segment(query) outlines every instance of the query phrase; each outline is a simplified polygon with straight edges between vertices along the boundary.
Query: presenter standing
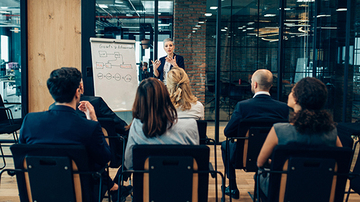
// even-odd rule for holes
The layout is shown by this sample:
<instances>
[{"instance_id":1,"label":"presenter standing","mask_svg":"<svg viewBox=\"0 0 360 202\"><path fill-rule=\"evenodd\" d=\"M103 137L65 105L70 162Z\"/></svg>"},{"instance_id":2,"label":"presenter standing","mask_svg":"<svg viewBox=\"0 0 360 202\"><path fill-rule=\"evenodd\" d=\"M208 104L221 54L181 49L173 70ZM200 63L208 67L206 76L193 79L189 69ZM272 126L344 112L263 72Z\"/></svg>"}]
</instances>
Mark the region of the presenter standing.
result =
<instances>
[{"instance_id":1,"label":"presenter standing","mask_svg":"<svg viewBox=\"0 0 360 202\"><path fill-rule=\"evenodd\" d=\"M168 38L163 41L164 47L164 49L167 54L167 56L161 57L159 60L151 61L153 65L154 71L154 76L164 82L165 86L166 84L166 78L167 74L173 66L174 67L179 67L185 69L184 61L183 57L174 53L175 46L172 39Z\"/></svg>"}]
</instances>

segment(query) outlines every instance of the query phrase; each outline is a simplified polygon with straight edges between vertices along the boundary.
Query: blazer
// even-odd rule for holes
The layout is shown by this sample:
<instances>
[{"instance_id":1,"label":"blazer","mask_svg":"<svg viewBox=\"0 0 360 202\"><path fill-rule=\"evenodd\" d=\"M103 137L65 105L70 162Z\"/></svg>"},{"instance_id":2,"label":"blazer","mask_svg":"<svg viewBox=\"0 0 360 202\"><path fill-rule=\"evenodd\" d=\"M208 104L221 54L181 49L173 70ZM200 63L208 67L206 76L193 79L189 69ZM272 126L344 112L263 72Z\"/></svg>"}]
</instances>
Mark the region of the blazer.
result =
<instances>
[{"instance_id":1,"label":"blazer","mask_svg":"<svg viewBox=\"0 0 360 202\"><path fill-rule=\"evenodd\" d=\"M116 115L110 108L102 98L103 97L92 96L88 96L82 95L80 99L82 101L88 101L93 105L97 118L111 118L115 123L115 128L116 132L122 135L127 135L129 130L125 130L125 126L127 126L127 123ZM76 111L81 115L81 116L86 117L84 113L77 109Z\"/></svg>"},{"instance_id":2,"label":"blazer","mask_svg":"<svg viewBox=\"0 0 360 202\"><path fill-rule=\"evenodd\" d=\"M253 118L266 119L287 119L289 114L289 108L286 103L278 101L272 98L268 95L263 94L259 94L253 98L245 100L238 102L232 115L230 120L224 130L224 135L228 137L232 137L237 136L237 131L239 122L245 119Z\"/></svg>"},{"instance_id":3,"label":"blazer","mask_svg":"<svg viewBox=\"0 0 360 202\"><path fill-rule=\"evenodd\" d=\"M125 129L125 126L127 126L127 123L116 115L108 106L104 100L103 101L102 97L92 96L81 95L80 101L88 101L93 105L97 118L108 118L112 119L115 123L115 129L117 133L123 136L128 134L128 130ZM84 113L77 108L76 111L77 114L84 118L86 118L86 117L85 113ZM49 109L52 109L55 105L56 107L55 103L54 103L49 106Z\"/></svg>"},{"instance_id":4,"label":"blazer","mask_svg":"<svg viewBox=\"0 0 360 202\"><path fill-rule=\"evenodd\" d=\"M164 74L163 76L164 67L166 60L164 59L168 56L164 56L159 59L161 63L157 70L158 70L159 74L159 75L160 76L156 77L162 81L164 80ZM178 55L177 56L174 52L174 56L176 56L176 62L179 67L185 69L184 60L184 58L182 56ZM173 67L171 64L170 69Z\"/></svg>"},{"instance_id":5,"label":"blazer","mask_svg":"<svg viewBox=\"0 0 360 202\"><path fill-rule=\"evenodd\" d=\"M66 144L85 145L89 158L89 165L91 168L96 170L102 168L106 163L110 161L111 156L110 149L104 138L101 128L100 123L82 118L77 114L73 108L67 106L57 105L53 105L49 111L29 113L25 117L20 132L19 142L25 144Z\"/></svg>"}]
</instances>

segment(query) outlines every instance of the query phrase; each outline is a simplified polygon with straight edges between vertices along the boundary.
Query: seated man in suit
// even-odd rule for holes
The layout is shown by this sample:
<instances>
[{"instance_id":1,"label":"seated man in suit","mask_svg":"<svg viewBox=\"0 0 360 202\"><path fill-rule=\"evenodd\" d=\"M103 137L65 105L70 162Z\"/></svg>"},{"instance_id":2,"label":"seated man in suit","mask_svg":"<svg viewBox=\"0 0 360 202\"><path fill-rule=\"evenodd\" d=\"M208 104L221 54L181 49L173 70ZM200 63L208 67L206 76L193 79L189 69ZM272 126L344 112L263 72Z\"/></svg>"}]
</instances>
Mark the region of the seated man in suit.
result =
<instances>
[{"instance_id":1,"label":"seated man in suit","mask_svg":"<svg viewBox=\"0 0 360 202\"><path fill-rule=\"evenodd\" d=\"M109 107L106 103L102 98L103 97L91 96L81 95L80 102L81 103L85 103L85 100L86 101L90 102L93 107L94 107L95 113L100 123L102 124L102 120L103 118L112 120L114 124L115 130L115 132L126 139L128 134L128 130L126 129L127 123L116 115ZM123 148L123 142L118 138L111 138L109 139L110 143L110 147L112 155L110 167L118 167L120 166L122 162ZM81 116L86 117L85 113L79 110L75 111L78 112Z\"/></svg>"},{"instance_id":2,"label":"seated man in suit","mask_svg":"<svg viewBox=\"0 0 360 202\"><path fill-rule=\"evenodd\" d=\"M289 109L287 105L288 104L272 99L269 92L273 82L273 77L272 73L268 70L264 69L259 69L252 74L251 81L251 90L254 95L252 99L245 100L238 102L235 108L231 118L224 130L224 135L228 137L234 137L238 136L238 126L241 121L247 119L251 118L268 119L288 119ZM243 141L236 142L229 142L230 160L230 165L227 170L229 180L229 184L232 188L232 191L227 186L224 193L230 196L235 199L239 199L239 191L237 187L236 181L235 170L234 166L235 162L241 160L236 157L242 157L243 147ZM225 166L226 148L226 142L223 142L221 147L222 151L222 155L224 164Z\"/></svg>"},{"instance_id":3,"label":"seated man in suit","mask_svg":"<svg viewBox=\"0 0 360 202\"><path fill-rule=\"evenodd\" d=\"M24 144L75 144L84 145L88 152L90 167L94 170L98 170L104 167L111 157L110 148L106 142L99 123L97 122L97 118L94 109L90 103L83 104L80 108L89 115L91 120L84 119L75 112L77 105L79 104L82 90L81 75L80 71L75 68L63 68L52 71L50 77L47 81L47 86L49 91L56 103L49 111L30 113L25 116L21 129L19 141ZM97 194L94 187L93 197L95 198Z\"/></svg>"},{"instance_id":4,"label":"seated man in suit","mask_svg":"<svg viewBox=\"0 0 360 202\"><path fill-rule=\"evenodd\" d=\"M116 115L110 108L102 98L97 96L91 96L83 95L84 91L84 88L81 81L81 92L80 103L83 103L83 106L88 101L93 106L95 113L100 123L103 118L112 120L114 123L115 132L123 137L127 137L129 131L125 128L127 125L127 123ZM118 167L122 164L123 147L123 143L117 138L111 138L110 141L112 157L110 167ZM77 108L76 112L83 118L92 119ZM51 109L54 107L56 103L54 103L48 108Z\"/></svg>"}]
</instances>

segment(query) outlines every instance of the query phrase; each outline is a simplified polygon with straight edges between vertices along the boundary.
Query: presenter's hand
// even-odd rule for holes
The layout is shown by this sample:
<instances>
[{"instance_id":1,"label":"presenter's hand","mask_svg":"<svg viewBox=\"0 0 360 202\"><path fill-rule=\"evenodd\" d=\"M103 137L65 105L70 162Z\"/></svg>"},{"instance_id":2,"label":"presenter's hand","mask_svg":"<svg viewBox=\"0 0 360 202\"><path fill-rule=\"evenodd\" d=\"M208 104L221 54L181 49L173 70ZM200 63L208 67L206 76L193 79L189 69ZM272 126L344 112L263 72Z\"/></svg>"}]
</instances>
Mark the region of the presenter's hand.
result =
<instances>
[{"instance_id":1,"label":"presenter's hand","mask_svg":"<svg viewBox=\"0 0 360 202\"><path fill-rule=\"evenodd\" d=\"M152 59L151 61L153 65L154 70L154 74L157 78L159 75L158 68L161 64L160 60L155 60L155 63Z\"/></svg>"},{"instance_id":2,"label":"presenter's hand","mask_svg":"<svg viewBox=\"0 0 360 202\"><path fill-rule=\"evenodd\" d=\"M155 60L155 63L152 59L151 61L153 65L154 69L155 70L159 69L158 68L161 64L160 60Z\"/></svg>"},{"instance_id":3,"label":"presenter's hand","mask_svg":"<svg viewBox=\"0 0 360 202\"><path fill-rule=\"evenodd\" d=\"M91 104L90 102L86 101L81 101L79 106L78 107L79 110L85 113L87 119L89 120L98 121L97 118L94 108Z\"/></svg>"},{"instance_id":4,"label":"presenter's hand","mask_svg":"<svg viewBox=\"0 0 360 202\"><path fill-rule=\"evenodd\" d=\"M176 62L176 56L173 57L175 58L172 58L168 56L164 59L166 59L166 62L170 63L173 67L177 67L178 66Z\"/></svg>"}]
</instances>

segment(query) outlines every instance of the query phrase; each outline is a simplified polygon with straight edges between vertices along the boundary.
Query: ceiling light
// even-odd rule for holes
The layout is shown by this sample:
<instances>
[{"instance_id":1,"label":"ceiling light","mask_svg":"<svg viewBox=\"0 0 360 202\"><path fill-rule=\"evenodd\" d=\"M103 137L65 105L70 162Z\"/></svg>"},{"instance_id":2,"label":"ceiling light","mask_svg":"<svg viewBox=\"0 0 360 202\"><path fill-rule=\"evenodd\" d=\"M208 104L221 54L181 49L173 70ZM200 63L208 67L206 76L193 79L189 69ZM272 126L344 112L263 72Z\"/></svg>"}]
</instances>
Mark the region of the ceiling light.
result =
<instances>
[{"instance_id":1,"label":"ceiling light","mask_svg":"<svg viewBox=\"0 0 360 202\"><path fill-rule=\"evenodd\" d=\"M210 17L208 16L212 16L212 13L205 13L204 15Z\"/></svg>"},{"instance_id":2,"label":"ceiling light","mask_svg":"<svg viewBox=\"0 0 360 202\"><path fill-rule=\"evenodd\" d=\"M255 23L256 22L249 22L246 24L251 25Z\"/></svg>"},{"instance_id":3,"label":"ceiling light","mask_svg":"<svg viewBox=\"0 0 360 202\"><path fill-rule=\"evenodd\" d=\"M339 12L340 11L347 11L347 8L339 8L335 10Z\"/></svg>"},{"instance_id":4,"label":"ceiling light","mask_svg":"<svg viewBox=\"0 0 360 202\"><path fill-rule=\"evenodd\" d=\"M195 27L201 27L201 25L195 25Z\"/></svg>"},{"instance_id":5,"label":"ceiling light","mask_svg":"<svg viewBox=\"0 0 360 202\"><path fill-rule=\"evenodd\" d=\"M211 10L215 10L219 7L215 6L211 6L210 8Z\"/></svg>"},{"instance_id":6,"label":"ceiling light","mask_svg":"<svg viewBox=\"0 0 360 202\"><path fill-rule=\"evenodd\" d=\"M245 29L249 30L253 30L255 28L251 27L249 27Z\"/></svg>"},{"instance_id":7,"label":"ceiling light","mask_svg":"<svg viewBox=\"0 0 360 202\"><path fill-rule=\"evenodd\" d=\"M193 30L192 32L195 33L197 31Z\"/></svg>"},{"instance_id":8,"label":"ceiling light","mask_svg":"<svg viewBox=\"0 0 360 202\"><path fill-rule=\"evenodd\" d=\"M331 29L334 30L338 28L336 27L321 27L321 29L329 29L327 30Z\"/></svg>"},{"instance_id":9,"label":"ceiling light","mask_svg":"<svg viewBox=\"0 0 360 202\"><path fill-rule=\"evenodd\" d=\"M99 7L102 8L108 8L108 6L104 4L99 4Z\"/></svg>"},{"instance_id":10,"label":"ceiling light","mask_svg":"<svg viewBox=\"0 0 360 202\"><path fill-rule=\"evenodd\" d=\"M297 0L297 2L315 2L315 0Z\"/></svg>"},{"instance_id":11,"label":"ceiling light","mask_svg":"<svg viewBox=\"0 0 360 202\"><path fill-rule=\"evenodd\" d=\"M226 32L226 29L221 29L221 31Z\"/></svg>"},{"instance_id":12,"label":"ceiling light","mask_svg":"<svg viewBox=\"0 0 360 202\"><path fill-rule=\"evenodd\" d=\"M196 30L199 29L195 27L192 29Z\"/></svg>"},{"instance_id":13,"label":"ceiling light","mask_svg":"<svg viewBox=\"0 0 360 202\"><path fill-rule=\"evenodd\" d=\"M277 15L275 14L265 14L264 17L275 17Z\"/></svg>"},{"instance_id":14,"label":"ceiling light","mask_svg":"<svg viewBox=\"0 0 360 202\"><path fill-rule=\"evenodd\" d=\"M331 15L320 14L322 15L317 15L317 18L324 17L331 17Z\"/></svg>"},{"instance_id":15,"label":"ceiling light","mask_svg":"<svg viewBox=\"0 0 360 202\"><path fill-rule=\"evenodd\" d=\"M206 22L202 21L197 22L200 24L204 24Z\"/></svg>"}]
</instances>

